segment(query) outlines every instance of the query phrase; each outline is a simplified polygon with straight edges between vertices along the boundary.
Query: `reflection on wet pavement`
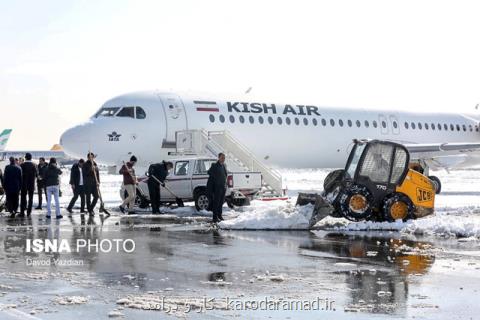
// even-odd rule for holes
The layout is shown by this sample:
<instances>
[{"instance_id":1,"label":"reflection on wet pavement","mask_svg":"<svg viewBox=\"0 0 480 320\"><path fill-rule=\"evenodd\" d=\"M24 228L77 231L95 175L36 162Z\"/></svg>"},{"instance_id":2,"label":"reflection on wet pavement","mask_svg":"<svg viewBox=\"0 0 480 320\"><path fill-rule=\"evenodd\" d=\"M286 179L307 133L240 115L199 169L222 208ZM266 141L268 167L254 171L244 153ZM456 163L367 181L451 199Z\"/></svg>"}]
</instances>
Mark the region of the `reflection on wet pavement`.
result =
<instances>
[{"instance_id":1,"label":"reflection on wet pavement","mask_svg":"<svg viewBox=\"0 0 480 320\"><path fill-rule=\"evenodd\" d=\"M478 282L478 277L471 278L469 272L478 269L480 257L468 256L469 245L431 239L421 239L392 232L346 233L321 231L315 232L298 231L270 232L226 231L214 229L202 221L179 223L175 219L157 218L142 219L115 216L90 218L77 215L58 221L47 221L38 216L22 220L1 219L0 248L0 286L6 291L1 296L0 315L8 319L8 309L1 305L15 305L15 309L27 313L33 310L42 319L60 319L72 312L81 312L87 316L104 318L113 310L133 319L140 319L153 313L160 317L171 315L193 318L201 317L202 313L195 314L159 312L145 306L166 297L178 299L209 297L219 299L229 298L262 300L266 297L283 300L315 299L320 298L335 302L335 311L300 311L301 318L364 318L392 316L407 316L412 312L419 316L434 318L442 308L441 298L458 287L463 289L455 295L469 302ZM91 242L132 239L135 243L135 252L105 252L81 248L77 251L75 245L79 239ZM223 308L206 311L202 314L218 317L244 316L248 318L263 318L268 314L275 318L294 317L294 311L230 310ZM26 252L26 239L66 240L72 247L72 252ZM29 266L26 260L41 261L69 260L82 261L83 265L45 265ZM446 252L461 245L469 258L459 261ZM58 304L58 296L89 297L78 301L72 298L64 304ZM176 300L169 305L185 305ZM461 273L443 272L460 269Z\"/></svg>"},{"instance_id":2,"label":"reflection on wet pavement","mask_svg":"<svg viewBox=\"0 0 480 320\"><path fill-rule=\"evenodd\" d=\"M380 313L394 313L403 312L406 308L406 302L408 298L408 276L426 274L436 258L432 250L432 243L395 238L390 235L376 235L327 233L322 239L314 239L309 243L300 247L308 251L301 253L308 255L309 251L321 252L329 254L331 260L338 261L335 265L346 266L350 265L360 267L349 270L337 271L344 274L346 283L350 291L351 300L349 309Z\"/></svg>"}]
</instances>

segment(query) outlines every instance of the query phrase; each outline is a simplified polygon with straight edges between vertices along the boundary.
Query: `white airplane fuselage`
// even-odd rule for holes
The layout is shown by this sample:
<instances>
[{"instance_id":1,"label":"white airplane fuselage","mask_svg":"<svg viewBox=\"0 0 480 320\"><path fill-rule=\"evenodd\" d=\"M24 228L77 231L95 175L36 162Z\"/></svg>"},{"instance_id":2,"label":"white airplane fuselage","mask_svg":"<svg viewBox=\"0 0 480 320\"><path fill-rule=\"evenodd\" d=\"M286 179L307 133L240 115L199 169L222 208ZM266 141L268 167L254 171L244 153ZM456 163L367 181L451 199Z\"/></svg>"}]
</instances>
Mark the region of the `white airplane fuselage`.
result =
<instances>
[{"instance_id":1,"label":"white airplane fuselage","mask_svg":"<svg viewBox=\"0 0 480 320\"><path fill-rule=\"evenodd\" d=\"M318 105L304 105L271 103L260 101L219 99L153 92L138 92L119 96L106 102L100 110L112 109L107 115L94 116L87 122L69 129L61 136L61 144L68 155L78 158L85 157L88 151L96 153L98 162L107 165L117 165L126 160L133 154L139 158L139 165L145 168L148 164L170 158L168 152L174 151L175 133L182 130L204 129L210 131L229 130L234 137L249 148L255 155L270 165L295 168L335 168L344 166L354 138L382 139L406 143L427 143L478 142L480 137L478 116L472 115L371 110L322 107ZM461 167L480 164L480 154L471 152L455 165ZM124 107L140 107L132 117L118 116Z\"/></svg>"}]
</instances>

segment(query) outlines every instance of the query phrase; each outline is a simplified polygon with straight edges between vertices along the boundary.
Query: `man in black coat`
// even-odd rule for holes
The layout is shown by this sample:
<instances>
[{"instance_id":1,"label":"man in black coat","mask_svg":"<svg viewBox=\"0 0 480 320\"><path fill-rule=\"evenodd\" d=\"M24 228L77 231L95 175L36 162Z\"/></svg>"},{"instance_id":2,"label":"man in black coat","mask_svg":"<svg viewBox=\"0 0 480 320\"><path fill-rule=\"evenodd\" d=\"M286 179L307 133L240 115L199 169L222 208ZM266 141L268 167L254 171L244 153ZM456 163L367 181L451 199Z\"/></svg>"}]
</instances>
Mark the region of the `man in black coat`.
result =
<instances>
[{"instance_id":1,"label":"man in black coat","mask_svg":"<svg viewBox=\"0 0 480 320\"><path fill-rule=\"evenodd\" d=\"M27 212L27 216L30 216L31 214L33 203L33 197L35 189L35 183L38 175L37 166L31 161L33 156L29 153L26 153L25 157L25 161L20 166L23 174L21 192L21 212L19 216L22 217L25 215L25 209ZM28 197L28 206L27 203L27 195Z\"/></svg>"},{"instance_id":2,"label":"man in black coat","mask_svg":"<svg viewBox=\"0 0 480 320\"><path fill-rule=\"evenodd\" d=\"M67 208L67 210L70 214L73 213L72 209L79 196L81 201L81 207L80 212L84 214L85 206L85 192L83 174L83 167L85 162L82 158L77 163L73 165L71 169L70 180L69 184L70 184L73 192L73 196Z\"/></svg>"},{"instance_id":3,"label":"man in black coat","mask_svg":"<svg viewBox=\"0 0 480 320\"><path fill-rule=\"evenodd\" d=\"M158 163L150 165L147 175L149 176L148 182L148 186L151 204L153 214L159 214L160 212L159 208L160 208L161 197L160 190L160 183L164 187L164 182L169 172L173 167L173 163L163 161L162 163Z\"/></svg>"},{"instance_id":4,"label":"man in black coat","mask_svg":"<svg viewBox=\"0 0 480 320\"><path fill-rule=\"evenodd\" d=\"M4 182L3 177L3 172L1 168L0 169L0 186L3 187L3 180Z\"/></svg>"},{"instance_id":5,"label":"man in black coat","mask_svg":"<svg viewBox=\"0 0 480 320\"><path fill-rule=\"evenodd\" d=\"M215 223L223 220L222 213L222 208L225 198L226 189L227 181L227 170L225 164L225 156L222 152L218 156L218 160L216 163L212 164L208 172L209 177L207 183L207 192L209 195L209 199L212 203L213 218L213 222Z\"/></svg>"},{"instance_id":6,"label":"man in black coat","mask_svg":"<svg viewBox=\"0 0 480 320\"><path fill-rule=\"evenodd\" d=\"M15 215L18 210L19 200L19 195L22 185L22 169L15 164L15 160L13 157L9 157L10 164L5 167L4 176L4 187L6 195L7 205L8 210L11 214L11 218L15 217Z\"/></svg>"},{"instance_id":7,"label":"man in black coat","mask_svg":"<svg viewBox=\"0 0 480 320\"><path fill-rule=\"evenodd\" d=\"M87 160L84 165L84 169L82 168L85 189L87 209L90 216L94 216L94 209L99 198L98 190L100 182L100 178L98 166L94 160L96 156L90 152L87 156Z\"/></svg>"},{"instance_id":8,"label":"man in black coat","mask_svg":"<svg viewBox=\"0 0 480 320\"><path fill-rule=\"evenodd\" d=\"M34 209L38 210L42 210L42 200L44 194L45 196L45 200L47 196L46 191L45 180L45 175L48 168L48 165L43 157L39 157L39 163L37 167L38 172L37 181L38 204L38 206Z\"/></svg>"}]
</instances>

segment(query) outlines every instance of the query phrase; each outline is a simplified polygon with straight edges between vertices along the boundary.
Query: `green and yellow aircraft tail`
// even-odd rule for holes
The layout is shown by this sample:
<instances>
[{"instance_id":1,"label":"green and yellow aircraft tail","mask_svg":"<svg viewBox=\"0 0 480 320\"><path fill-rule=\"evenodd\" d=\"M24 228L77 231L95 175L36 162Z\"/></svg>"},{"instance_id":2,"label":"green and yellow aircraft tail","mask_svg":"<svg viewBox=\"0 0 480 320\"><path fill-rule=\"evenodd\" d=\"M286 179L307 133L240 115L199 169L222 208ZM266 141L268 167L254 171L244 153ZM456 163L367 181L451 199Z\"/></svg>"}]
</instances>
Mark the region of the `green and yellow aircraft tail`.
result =
<instances>
[{"instance_id":1,"label":"green and yellow aircraft tail","mask_svg":"<svg viewBox=\"0 0 480 320\"><path fill-rule=\"evenodd\" d=\"M12 129L4 129L0 134L0 151L4 151L6 147L8 141L12 131Z\"/></svg>"}]
</instances>

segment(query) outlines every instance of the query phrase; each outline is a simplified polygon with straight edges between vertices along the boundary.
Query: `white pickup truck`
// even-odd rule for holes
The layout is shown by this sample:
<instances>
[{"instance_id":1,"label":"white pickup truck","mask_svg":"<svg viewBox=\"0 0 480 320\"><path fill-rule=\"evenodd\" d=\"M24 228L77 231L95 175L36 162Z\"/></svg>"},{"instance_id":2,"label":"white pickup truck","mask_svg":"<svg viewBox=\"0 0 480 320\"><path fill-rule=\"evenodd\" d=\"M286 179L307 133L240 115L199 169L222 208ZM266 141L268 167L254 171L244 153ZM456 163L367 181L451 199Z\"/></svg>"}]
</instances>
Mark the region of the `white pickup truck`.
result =
<instances>
[{"instance_id":1,"label":"white pickup truck","mask_svg":"<svg viewBox=\"0 0 480 320\"><path fill-rule=\"evenodd\" d=\"M197 210L207 210L209 206L209 199L207 195L206 187L208 176L207 172L211 165L217 161L216 159L203 157L193 157L173 160L173 170L167 177L165 182L167 186L172 192L161 186L161 203L176 203L176 196L184 201L194 201ZM251 198L261 190L262 186L262 177L260 172L228 172L227 183L226 202L229 207L249 205ZM147 182L149 178L145 175L138 178L136 205L142 208L148 207L150 202ZM123 199L126 195L123 185L120 194Z\"/></svg>"}]
</instances>

